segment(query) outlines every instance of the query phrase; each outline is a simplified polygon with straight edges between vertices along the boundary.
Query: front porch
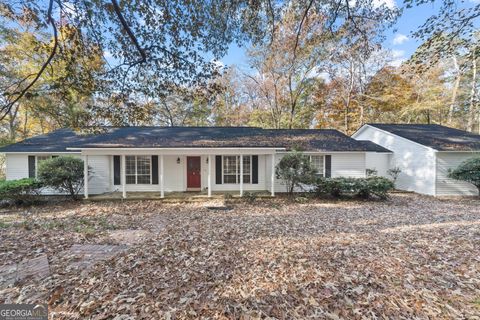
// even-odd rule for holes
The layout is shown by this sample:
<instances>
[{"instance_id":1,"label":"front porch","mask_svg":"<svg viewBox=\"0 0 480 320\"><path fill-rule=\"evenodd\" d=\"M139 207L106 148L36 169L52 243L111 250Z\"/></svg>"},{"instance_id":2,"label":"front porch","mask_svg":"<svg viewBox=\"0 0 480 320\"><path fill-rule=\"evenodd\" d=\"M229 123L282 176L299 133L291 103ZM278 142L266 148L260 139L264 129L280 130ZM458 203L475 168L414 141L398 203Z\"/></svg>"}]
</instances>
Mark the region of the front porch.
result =
<instances>
[{"instance_id":1,"label":"front porch","mask_svg":"<svg viewBox=\"0 0 480 320\"><path fill-rule=\"evenodd\" d=\"M199 192L165 192L163 196L158 192L129 192L127 198L123 198L122 192L113 192L89 196L88 200L94 201L117 200L160 200L166 202L200 202L208 200L224 200L227 195L229 195L233 198L241 198L240 193L232 191L212 192L210 196L207 191L201 191ZM268 190L261 191L255 191L249 192L254 194L258 198L272 198L272 193Z\"/></svg>"},{"instance_id":2,"label":"front porch","mask_svg":"<svg viewBox=\"0 0 480 320\"><path fill-rule=\"evenodd\" d=\"M84 161L84 186L83 190L85 199L115 199L119 198L144 199L191 199L212 198L226 194L241 197L247 192L275 195L275 149L253 148L243 149L221 148L209 149L167 150L163 149L107 150L81 150Z\"/></svg>"}]
</instances>

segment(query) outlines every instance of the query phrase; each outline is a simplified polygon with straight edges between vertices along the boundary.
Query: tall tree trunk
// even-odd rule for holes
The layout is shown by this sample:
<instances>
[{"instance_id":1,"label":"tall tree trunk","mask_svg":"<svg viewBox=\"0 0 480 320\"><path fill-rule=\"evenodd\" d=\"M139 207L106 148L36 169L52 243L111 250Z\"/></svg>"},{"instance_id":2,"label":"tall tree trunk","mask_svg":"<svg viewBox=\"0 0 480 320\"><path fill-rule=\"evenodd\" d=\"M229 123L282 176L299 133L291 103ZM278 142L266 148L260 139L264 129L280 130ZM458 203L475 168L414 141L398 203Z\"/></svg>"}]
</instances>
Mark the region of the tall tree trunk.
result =
<instances>
[{"instance_id":1,"label":"tall tree trunk","mask_svg":"<svg viewBox=\"0 0 480 320\"><path fill-rule=\"evenodd\" d=\"M349 116L350 106L352 98L352 94L354 86L354 72L355 74L354 66L353 62L350 62L350 80L347 97L345 105L345 133L348 134L349 132Z\"/></svg>"},{"instance_id":2,"label":"tall tree trunk","mask_svg":"<svg viewBox=\"0 0 480 320\"><path fill-rule=\"evenodd\" d=\"M16 121L19 109L19 108L18 104L15 108L15 106L11 109L10 110L8 114L9 133L9 137L11 141L15 141L17 137L16 126Z\"/></svg>"},{"instance_id":3,"label":"tall tree trunk","mask_svg":"<svg viewBox=\"0 0 480 320\"><path fill-rule=\"evenodd\" d=\"M360 116L359 120L360 122L360 126L363 126L364 122L364 108L362 103L359 104L360 110Z\"/></svg>"},{"instance_id":4,"label":"tall tree trunk","mask_svg":"<svg viewBox=\"0 0 480 320\"><path fill-rule=\"evenodd\" d=\"M456 56L454 54L453 59L453 61L455 69L455 79L454 86L452 92L451 102L450 103L448 116L447 121L448 124L451 125L453 121L453 114L455 109L458 90L460 83L461 78L461 74Z\"/></svg>"},{"instance_id":5,"label":"tall tree trunk","mask_svg":"<svg viewBox=\"0 0 480 320\"><path fill-rule=\"evenodd\" d=\"M25 113L23 127L23 134L22 132L23 139L26 139L28 134L28 126L27 128L28 122L28 118L29 120L28 114L28 110L29 109L25 110Z\"/></svg>"},{"instance_id":6,"label":"tall tree trunk","mask_svg":"<svg viewBox=\"0 0 480 320\"><path fill-rule=\"evenodd\" d=\"M476 88L477 74L476 57L476 53L475 55L476 48L473 48L472 57L472 77L471 90L470 99L469 114L467 126L467 130L471 132L473 131L476 114Z\"/></svg>"}]
</instances>

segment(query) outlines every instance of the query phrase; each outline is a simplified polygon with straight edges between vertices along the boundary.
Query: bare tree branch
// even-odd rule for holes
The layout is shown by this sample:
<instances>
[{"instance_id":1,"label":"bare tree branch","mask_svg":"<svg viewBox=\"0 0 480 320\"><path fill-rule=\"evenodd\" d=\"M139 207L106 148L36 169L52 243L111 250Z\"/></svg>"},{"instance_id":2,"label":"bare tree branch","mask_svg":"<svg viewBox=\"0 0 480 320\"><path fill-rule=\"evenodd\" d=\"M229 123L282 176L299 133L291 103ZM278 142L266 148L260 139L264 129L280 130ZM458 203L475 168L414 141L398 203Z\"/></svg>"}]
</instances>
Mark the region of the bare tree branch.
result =
<instances>
[{"instance_id":1,"label":"bare tree branch","mask_svg":"<svg viewBox=\"0 0 480 320\"><path fill-rule=\"evenodd\" d=\"M313 4L314 0L310 0L310 1L304 13L299 25L297 32L295 43L293 51L293 56L295 60L296 55L296 51L299 43L299 40L302 29L303 24L307 17L308 13L311 8Z\"/></svg>"},{"instance_id":2,"label":"bare tree branch","mask_svg":"<svg viewBox=\"0 0 480 320\"><path fill-rule=\"evenodd\" d=\"M1 113L0 117L0 121L4 119L11 110L14 105L22 98L39 79L45 70L50 64L56 54L58 46L58 40L57 29L55 23L55 21L52 16L53 4L54 0L50 0L47 15L47 22L52 26L54 39L54 44L49 56L38 72L33 80L11 101L5 105L1 107L0 112Z\"/></svg>"},{"instance_id":3,"label":"bare tree branch","mask_svg":"<svg viewBox=\"0 0 480 320\"><path fill-rule=\"evenodd\" d=\"M111 2L113 6L115 12L120 21L120 22L127 33L130 39L133 43L139 53L141 57L141 59L134 64L142 63L146 62L147 56L145 51L141 46L139 43L137 38L132 31L124 17L118 4L117 0L111 0Z\"/></svg>"}]
</instances>

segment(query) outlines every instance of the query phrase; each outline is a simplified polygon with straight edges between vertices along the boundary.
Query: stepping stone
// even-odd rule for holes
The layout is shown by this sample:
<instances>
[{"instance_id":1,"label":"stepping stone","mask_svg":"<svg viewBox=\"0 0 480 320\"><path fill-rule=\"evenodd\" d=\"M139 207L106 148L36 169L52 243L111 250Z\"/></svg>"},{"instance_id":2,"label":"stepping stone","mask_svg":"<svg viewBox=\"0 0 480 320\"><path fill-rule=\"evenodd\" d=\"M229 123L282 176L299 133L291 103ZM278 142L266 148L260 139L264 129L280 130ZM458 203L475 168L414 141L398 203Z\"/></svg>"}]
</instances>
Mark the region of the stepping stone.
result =
<instances>
[{"instance_id":1,"label":"stepping stone","mask_svg":"<svg viewBox=\"0 0 480 320\"><path fill-rule=\"evenodd\" d=\"M75 268L83 270L87 270L98 262L106 260L114 256L127 249L127 246L123 245L85 245L75 244L63 254L69 257L73 257L74 261L69 264L68 268Z\"/></svg>"},{"instance_id":2,"label":"stepping stone","mask_svg":"<svg viewBox=\"0 0 480 320\"><path fill-rule=\"evenodd\" d=\"M24 280L28 278L32 278L36 280L39 280L49 276L50 274L49 261L48 263L47 255L44 254L36 258L22 261L18 266L17 273L17 281Z\"/></svg>"},{"instance_id":3,"label":"stepping stone","mask_svg":"<svg viewBox=\"0 0 480 320\"><path fill-rule=\"evenodd\" d=\"M13 265L0 266L0 287L6 287L15 283L16 279L17 268L17 264L13 264Z\"/></svg>"},{"instance_id":4,"label":"stepping stone","mask_svg":"<svg viewBox=\"0 0 480 320\"><path fill-rule=\"evenodd\" d=\"M109 238L113 240L118 243L128 245L136 244L144 242L144 241L152 236L151 232L147 230L114 230L116 231L111 231L109 234Z\"/></svg>"},{"instance_id":5,"label":"stepping stone","mask_svg":"<svg viewBox=\"0 0 480 320\"><path fill-rule=\"evenodd\" d=\"M14 264L0 267L0 286L7 286L15 283L21 281L40 280L49 276L50 274L49 262L45 254L38 257L24 260L18 264Z\"/></svg>"}]
</instances>

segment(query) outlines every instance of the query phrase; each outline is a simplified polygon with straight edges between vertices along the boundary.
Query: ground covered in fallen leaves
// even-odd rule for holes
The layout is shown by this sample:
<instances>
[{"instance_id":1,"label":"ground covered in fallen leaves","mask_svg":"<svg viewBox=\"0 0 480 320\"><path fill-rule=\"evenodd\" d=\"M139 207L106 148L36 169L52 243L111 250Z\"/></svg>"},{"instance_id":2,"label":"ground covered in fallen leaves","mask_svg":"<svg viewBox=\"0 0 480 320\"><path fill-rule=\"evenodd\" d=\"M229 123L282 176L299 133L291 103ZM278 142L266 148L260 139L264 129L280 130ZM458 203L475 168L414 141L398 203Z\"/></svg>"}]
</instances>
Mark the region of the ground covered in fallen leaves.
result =
<instances>
[{"instance_id":1,"label":"ground covered in fallen leaves","mask_svg":"<svg viewBox=\"0 0 480 320\"><path fill-rule=\"evenodd\" d=\"M0 267L18 263L43 255L48 257L50 275L41 279L24 279L8 284L0 284L0 303L49 302L50 316L55 319L144 319L190 319L205 318L228 319L366 319L375 318L462 319L480 319L480 201L473 199L438 199L408 194L395 194L387 202L342 201L337 202L314 200L304 204L292 203L282 199L258 200L252 204L235 202L230 210L213 210L203 203L185 204L165 204L153 201L82 203L70 203L22 209L8 209L0 213ZM73 261L70 253L73 245L103 245L121 249L90 265Z\"/></svg>"}]
</instances>

